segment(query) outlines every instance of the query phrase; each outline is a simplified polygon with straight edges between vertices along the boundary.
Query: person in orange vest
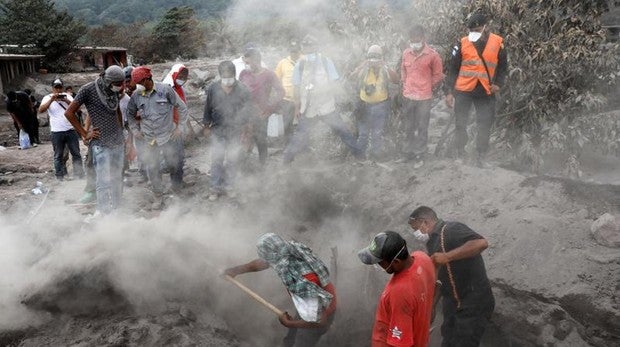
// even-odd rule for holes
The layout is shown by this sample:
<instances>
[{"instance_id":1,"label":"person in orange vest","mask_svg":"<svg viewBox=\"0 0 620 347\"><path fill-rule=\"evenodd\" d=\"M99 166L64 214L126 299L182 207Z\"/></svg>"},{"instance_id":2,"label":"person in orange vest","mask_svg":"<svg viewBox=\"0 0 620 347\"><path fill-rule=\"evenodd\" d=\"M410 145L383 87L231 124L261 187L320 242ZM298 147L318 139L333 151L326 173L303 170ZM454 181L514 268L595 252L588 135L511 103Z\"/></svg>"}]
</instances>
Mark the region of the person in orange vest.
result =
<instances>
[{"instance_id":1,"label":"person in orange vest","mask_svg":"<svg viewBox=\"0 0 620 347\"><path fill-rule=\"evenodd\" d=\"M489 146L489 139L495 116L495 97L500 91L504 83L508 69L507 56L502 37L488 31L487 26L487 19L483 13L473 13L468 20L469 34L461 39L453 48L445 88L447 106L454 107L456 123L456 140L457 160L461 162L464 155L464 148L468 139L466 129L471 105L475 105L478 130L476 146L477 151L476 164L480 167L489 166L485 161Z\"/></svg>"}]
</instances>

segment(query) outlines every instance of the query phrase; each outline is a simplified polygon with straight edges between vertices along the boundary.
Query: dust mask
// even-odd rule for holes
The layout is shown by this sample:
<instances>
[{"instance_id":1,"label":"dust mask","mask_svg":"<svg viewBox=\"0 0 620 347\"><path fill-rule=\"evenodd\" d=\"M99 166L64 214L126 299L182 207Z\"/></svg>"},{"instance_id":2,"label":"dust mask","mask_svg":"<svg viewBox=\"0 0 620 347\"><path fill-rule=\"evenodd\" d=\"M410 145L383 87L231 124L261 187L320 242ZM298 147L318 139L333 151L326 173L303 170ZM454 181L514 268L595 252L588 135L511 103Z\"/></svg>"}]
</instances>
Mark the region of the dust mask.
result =
<instances>
[{"instance_id":1,"label":"dust mask","mask_svg":"<svg viewBox=\"0 0 620 347\"><path fill-rule=\"evenodd\" d=\"M228 87L232 86L235 82L235 78L222 78L221 81L222 85Z\"/></svg>"},{"instance_id":2,"label":"dust mask","mask_svg":"<svg viewBox=\"0 0 620 347\"><path fill-rule=\"evenodd\" d=\"M429 235L421 232L420 230L415 230L413 234L416 240L426 243L429 239Z\"/></svg>"},{"instance_id":3,"label":"dust mask","mask_svg":"<svg viewBox=\"0 0 620 347\"><path fill-rule=\"evenodd\" d=\"M415 51L418 51L422 49L423 47L423 42L416 42L414 43L410 43L410 48Z\"/></svg>"},{"instance_id":4,"label":"dust mask","mask_svg":"<svg viewBox=\"0 0 620 347\"><path fill-rule=\"evenodd\" d=\"M481 38L482 34L484 31L484 26L483 29L479 32L470 32L468 35L468 40L471 42L476 42Z\"/></svg>"},{"instance_id":5,"label":"dust mask","mask_svg":"<svg viewBox=\"0 0 620 347\"><path fill-rule=\"evenodd\" d=\"M186 80L176 79L175 82L177 85L182 86L184 85L185 81Z\"/></svg>"},{"instance_id":6,"label":"dust mask","mask_svg":"<svg viewBox=\"0 0 620 347\"><path fill-rule=\"evenodd\" d=\"M146 89L142 84L136 84L136 87L135 92L139 93L143 93Z\"/></svg>"}]
</instances>

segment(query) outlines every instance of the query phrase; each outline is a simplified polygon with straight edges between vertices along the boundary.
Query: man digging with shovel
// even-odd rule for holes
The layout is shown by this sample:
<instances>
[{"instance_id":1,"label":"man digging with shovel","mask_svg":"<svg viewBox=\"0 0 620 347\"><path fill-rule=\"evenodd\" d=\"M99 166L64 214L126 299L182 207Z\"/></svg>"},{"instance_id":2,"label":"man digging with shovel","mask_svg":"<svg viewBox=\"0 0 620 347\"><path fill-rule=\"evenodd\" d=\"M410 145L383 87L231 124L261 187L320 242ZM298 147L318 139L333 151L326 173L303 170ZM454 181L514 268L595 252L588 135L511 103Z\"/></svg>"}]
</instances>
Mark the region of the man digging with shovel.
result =
<instances>
[{"instance_id":1,"label":"man digging with shovel","mask_svg":"<svg viewBox=\"0 0 620 347\"><path fill-rule=\"evenodd\" d=\"M325 264L314 254L310 248L296 241L286 241L276 234L268 233L261 236L257 242L257 251L259 258L242 265L226 269L223 274L232 277L245 273L261 271L271 267L275 270L290 294L298 313L293 319L286 311L278 316L280 323L289 329L283 341L283 347L307 347L316 346L322 335L327 332L333 320L336 307L336 297L335 288L329 278L329 272Z\"/></svg>"}]
</instances>

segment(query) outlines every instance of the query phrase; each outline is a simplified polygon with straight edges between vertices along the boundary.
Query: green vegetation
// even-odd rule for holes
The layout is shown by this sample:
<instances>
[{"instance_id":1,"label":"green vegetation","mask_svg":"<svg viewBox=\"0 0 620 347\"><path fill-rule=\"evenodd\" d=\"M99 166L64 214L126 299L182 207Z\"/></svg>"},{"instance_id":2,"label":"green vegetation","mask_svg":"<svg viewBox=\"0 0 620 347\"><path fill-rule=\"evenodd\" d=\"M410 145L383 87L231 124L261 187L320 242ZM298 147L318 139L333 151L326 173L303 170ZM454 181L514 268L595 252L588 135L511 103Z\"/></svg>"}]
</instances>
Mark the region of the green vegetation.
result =
<instances>
[{"instance_id":1,"label":"green vegetation","mask_svg":"<svg viewBox=\"0 0 620 347\"><path fill-rule=\"evenodd\" d=\"M69 55L77 45L79 39L86 31L86 27L81 22L74 19L66 11L58 11L54 6L54 2L50 0L0 0L0 44L15 44L23 46L35 46L27 49L28 53L45 55L44 65L52 70L61 71L66 69Z\"/></svg>"},{"instance_id":2,"label":"green vegetation","mask_svg":"<svg viewBox=\"0 0 620 347\"><path fill-rule=\"evenodd\" d=\"M205 19L216 17L222 14L233 0L211 0L207 1L199 0L150 0L148 1L140 0L55 0L58 9L67 9L72 15L85 21L88 25L95 26L110 24L130 24L139 22L158 21L170 8L177 7L187 6L192 8L198 18Z\"/></svg>"},{"instance_id":3,"label":"green vegetation","mask_svg":"<svg viewBox=\"0 0 620 347\"><path fill-rule=\"evenodd\" d=\"M374 11L362 8L353 0L342 0L345 19L329 27L347 42L364 47L370 42L381 42L393 56L398 54L408 26L418 22L427 28L429 39L444 55L444 61L448 61L450 49L466 32L465 20L471 12L481 11L492 19L489 29L503 36L509 56L509 78L498 99L498 118L496 124L496 141L514 151L515 162L536 169L541 165L544 154L552 151L565 154L568 173L579 175L579 158L584 147L588 146L608 154L620 155L620 120L610 115L594 116L590 114L603 111L618 95L620 76L620 45L605 41L606 33L600 23L600 16L607 10L608 2L603 0L585 2L577 0L479 0L467 1L455 0L437 1L429 0L415 1L406 15L406 22L383 6Z\"/></svg>"}]
</instances>

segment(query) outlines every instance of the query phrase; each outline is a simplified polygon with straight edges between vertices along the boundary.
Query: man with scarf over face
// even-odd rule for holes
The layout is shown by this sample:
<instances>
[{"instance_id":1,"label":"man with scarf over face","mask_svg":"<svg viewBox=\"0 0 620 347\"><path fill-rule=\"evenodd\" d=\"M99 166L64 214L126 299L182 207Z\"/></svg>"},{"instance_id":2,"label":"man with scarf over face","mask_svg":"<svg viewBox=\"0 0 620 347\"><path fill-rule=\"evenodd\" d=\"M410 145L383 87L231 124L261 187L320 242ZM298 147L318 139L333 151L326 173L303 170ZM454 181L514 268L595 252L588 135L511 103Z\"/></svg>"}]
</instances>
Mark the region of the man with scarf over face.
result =
<instances>
[{"instance_id":1,"label":"man with scarf over face","mask_svg":"<svg viewBox=\"0 0 620 347\"><path fill-rule=\"evenodd\" d=\"M336 295L334 285L330 282L328 269L324 263L305 245L295 241L286 241L276 234L268 233L261 236L257 242L257 251L259 258L248 263L227 269L223 273L232 277L244 273L261 271L270 267L274 269L286 287L297 309L298 313L294 320L286 311L279 318L280 323L290 329L282 344L286 347L311 347L317 344L322 335L326 333L332 323L336 307Z\"/></svg>"},{"instance_id":2,"label":"man with scarf over face","mask_svg":"<svg viewBox=\"0 0 620 347\"><path fill-rule=\"evenodd\" d=\"M107 68L96 80L85 85L81 88L65 112L65 116L85 142L91 143L96 175L96 181L97 209L95 215L106 214L117 208L120 202L122 190L122 173L124 150L124 142L122 118L119 106L119 93L124 87L125 75L121 67L114 65ZM92 125L88 131L84 128L75 114L83 104L87 109Z\"/></svg>"}]
</instances>

